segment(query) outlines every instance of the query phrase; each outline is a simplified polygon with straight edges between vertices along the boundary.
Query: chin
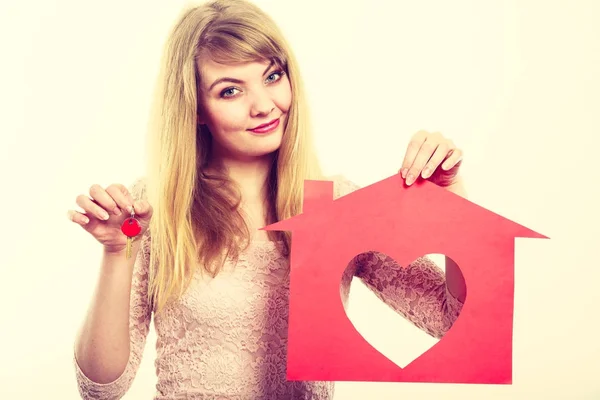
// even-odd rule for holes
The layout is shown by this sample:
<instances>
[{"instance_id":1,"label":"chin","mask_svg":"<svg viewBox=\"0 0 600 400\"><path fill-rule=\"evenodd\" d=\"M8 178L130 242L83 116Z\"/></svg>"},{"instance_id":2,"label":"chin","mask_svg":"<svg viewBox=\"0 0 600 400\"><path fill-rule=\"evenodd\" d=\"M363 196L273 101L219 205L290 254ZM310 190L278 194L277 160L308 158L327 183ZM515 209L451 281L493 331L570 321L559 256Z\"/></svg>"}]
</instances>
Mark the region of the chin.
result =
<instances>
[{"instance_id":1,"label":"chin","mask_svg":"<svg viewBox=\"0 0 600 400\"><path fill-rule=\"evenodd\" d=\"M251 141L251 146L254 148L250 152L259 154L266 155L276 151L280 148L282 141L283 134L281 129L277 129L277 130L271 133L262 135L258 135L252 134L253 137Z\"/></svg>"},{"instance_id":2,"label":"chin","mask_svg":"<svg viewBox=\"0 0 600 400\"><path fill-rule=\"evenodd\" d=\"M280 141L276 144L275 144L268 146L261 146L260 148L252 149L255 151L252 151L253 155L257 157L264 157L272 155L278 151L280 147Z\"/></svg>"}]
</instances>

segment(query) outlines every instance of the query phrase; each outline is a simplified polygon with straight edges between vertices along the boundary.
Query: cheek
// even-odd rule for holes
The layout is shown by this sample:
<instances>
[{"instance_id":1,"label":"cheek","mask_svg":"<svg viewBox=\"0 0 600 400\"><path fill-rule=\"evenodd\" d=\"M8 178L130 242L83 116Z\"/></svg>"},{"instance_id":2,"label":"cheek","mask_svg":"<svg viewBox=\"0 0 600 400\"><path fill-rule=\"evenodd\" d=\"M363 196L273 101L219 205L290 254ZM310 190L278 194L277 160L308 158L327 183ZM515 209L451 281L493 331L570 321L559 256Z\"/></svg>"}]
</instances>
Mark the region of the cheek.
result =
<instances>
[{"instance_id":1,"label":"cheek","mask_svg":"<svg viewBox=\"0 0 600 400\"><path fill-rule=\"evenodd\" d=\"M234 130L238 130L245 127L246 119L246 113L243 107L239 104L231 103L221 103L210 108L209 119L210 122L209 127L214 134L223 133Z\"/></svg>"},{"instance_id":2,"label":"cheek","mask_svg":"<svg viewBox=\"0 0 600 400\"><path fill-rule=\"evenodd\" d=\"M274 97L275 102L277 106L282 112L287 113L291 107L292 99L292 93L290 84L287 79L278 87Z\"/></svg>"}]
</instances>

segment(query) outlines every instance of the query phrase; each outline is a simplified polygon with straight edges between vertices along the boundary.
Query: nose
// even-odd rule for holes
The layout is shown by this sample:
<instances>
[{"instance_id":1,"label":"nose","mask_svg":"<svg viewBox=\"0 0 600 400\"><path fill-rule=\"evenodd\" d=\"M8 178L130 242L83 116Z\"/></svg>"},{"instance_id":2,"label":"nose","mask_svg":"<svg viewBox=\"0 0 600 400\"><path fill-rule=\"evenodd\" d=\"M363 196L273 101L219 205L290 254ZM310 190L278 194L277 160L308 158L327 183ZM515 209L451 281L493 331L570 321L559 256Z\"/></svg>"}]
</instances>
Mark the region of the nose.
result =
<instances>
[{"instance_id":1,"label":"nose","mask_svg":"<svg viewBox=\"0 0 600 400\"><path fill-rule=\"evenodd\" d=\"M270 93L266 90L262 90L256 93L255 93L252 99L251 112L252 116L255 117L264 116L268 115L275 109L275 105L271 97Z\"/></svg>"}]
</instances>

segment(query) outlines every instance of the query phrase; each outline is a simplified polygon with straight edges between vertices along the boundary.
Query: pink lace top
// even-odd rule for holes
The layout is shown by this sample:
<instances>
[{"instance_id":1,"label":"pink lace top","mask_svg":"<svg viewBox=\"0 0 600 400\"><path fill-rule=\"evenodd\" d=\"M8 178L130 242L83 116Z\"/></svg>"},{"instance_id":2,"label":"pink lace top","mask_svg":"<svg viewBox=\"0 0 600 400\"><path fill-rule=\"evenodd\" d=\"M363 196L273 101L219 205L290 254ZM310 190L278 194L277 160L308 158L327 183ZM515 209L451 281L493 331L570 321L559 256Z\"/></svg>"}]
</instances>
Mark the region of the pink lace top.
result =
<instances>
[{"instance_id":1,"label":"pink lace top","mask_svg":"<svg viewBox=\"0 0 600 400\"><path fill-rule=\"evenodd\" d=\"M334 382L298 382L285 380L289 279L286 273L289 261L281 253L277 242L254 242L242 255L236 266L229 265L214 279L198 273L193 283L179 301L154 318L154 325L157 336L157 358L155 362L157 377L155 400L188 399L266 400L301 399L324 400L333 398ZM443 271L427 258L421 258L406 268L398 268L393 260L380 253L371 252L359 255L353 261L342 280L342 297L346 303L353 275L359 277L380 299L417 326L436 338L441 338L459 314L462 304L447 291ZM135 265L131 297L130 327L131 349L129 361L122 375L111 383L101 384L93 382L84 375L74 359L79 392L84 399L117 399L122 397L130 387L140 363L151 319L152 312L146 300L148 277L149 245L143 245ZM345 180L335 180L335 192L338 197L355 190L357 186Z\"/></svg>"}]
</instances>

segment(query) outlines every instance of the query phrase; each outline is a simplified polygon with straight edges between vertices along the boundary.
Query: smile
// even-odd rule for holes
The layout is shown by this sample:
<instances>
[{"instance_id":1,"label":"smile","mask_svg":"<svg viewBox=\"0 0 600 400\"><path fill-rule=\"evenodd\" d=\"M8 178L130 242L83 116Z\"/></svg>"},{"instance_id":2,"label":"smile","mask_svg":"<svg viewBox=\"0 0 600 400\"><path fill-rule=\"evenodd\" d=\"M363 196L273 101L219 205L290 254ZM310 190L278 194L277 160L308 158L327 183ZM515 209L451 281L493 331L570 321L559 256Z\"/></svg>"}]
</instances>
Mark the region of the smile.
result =
<instances>
[{"instance_id":1,"label":"smile","mask_svg":"<svg viewBox=\"0 0 600 400\"><path fill-rule=\"evenodd\" d=\"M260 134L269 133L273 131L278 127L280 122L280 118L278 118L266 124L260 125L252 129L249 129L251 132Z\"/></svg>"}]
</instances>

